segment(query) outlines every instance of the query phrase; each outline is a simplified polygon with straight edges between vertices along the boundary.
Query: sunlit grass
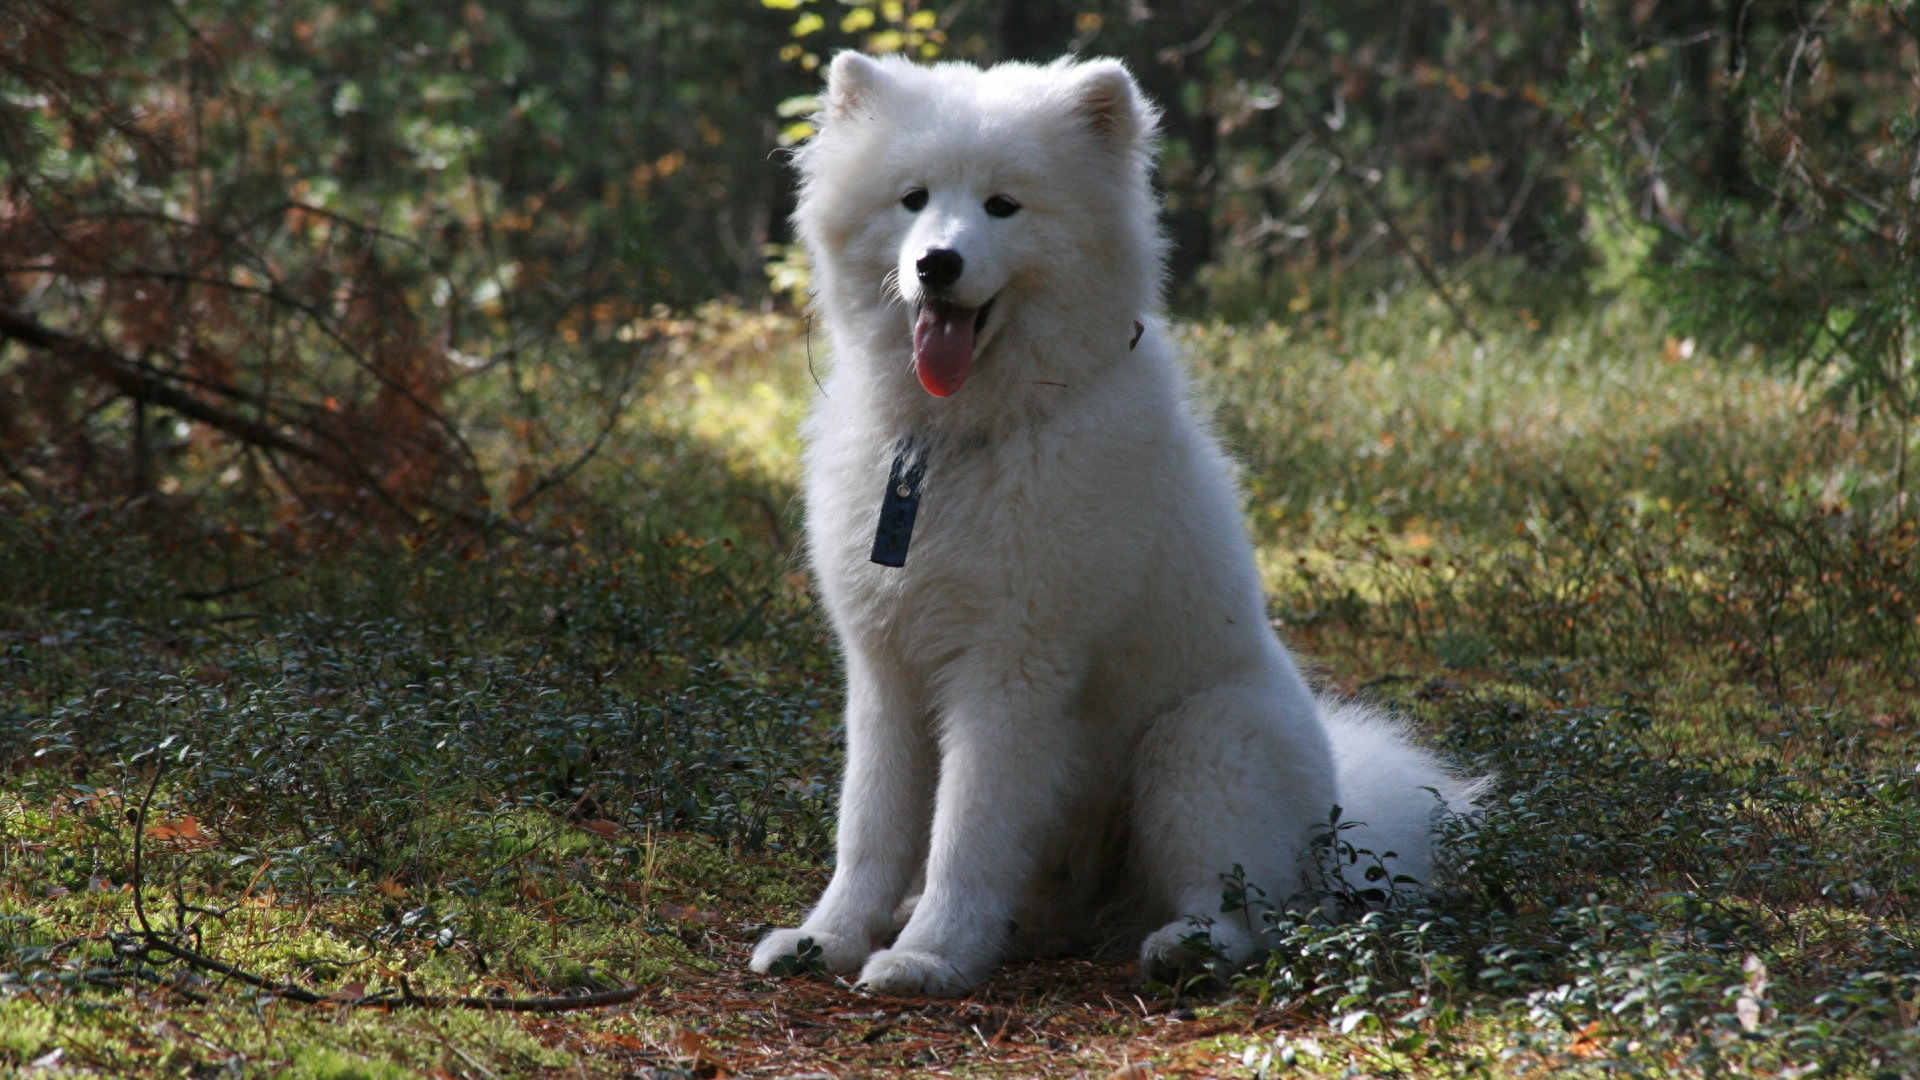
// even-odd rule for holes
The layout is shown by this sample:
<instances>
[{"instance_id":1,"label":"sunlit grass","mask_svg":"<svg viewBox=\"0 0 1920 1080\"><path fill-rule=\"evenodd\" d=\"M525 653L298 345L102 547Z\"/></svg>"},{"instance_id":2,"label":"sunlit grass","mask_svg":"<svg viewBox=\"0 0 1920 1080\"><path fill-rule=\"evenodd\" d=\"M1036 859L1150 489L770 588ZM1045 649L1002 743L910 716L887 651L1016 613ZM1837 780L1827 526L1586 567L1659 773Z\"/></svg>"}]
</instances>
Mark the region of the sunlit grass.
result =
<instances>
[{"instance_id":1,"label":"sunlit grass","mask_svg":"<svg viewBox=\"0 0 1920 1080\"><path fill-rule=\"evenodd\" d=\"M1831 497L1876 495L1886 479L1874 463L1892 461L1885 432L1873 442L1845 418L1815 407L1809 391L1798 384L1700 354L1634 309L1619 307L1569 313L1539 331L1485 313L1483 345L1451 329L1439 309L1410 298L1381 313L1352 315L1335 338L1278 327L1189 326L1184 341L1226 438L1244 464L1249 517L1263 540L1285 546L1375 526L1414 549L1497 546L1536 518L1540 503L1568 490L1664 513L1709 498L1712 486L1732 480L1770 489L1805 488Z\"/></svg>"}]
</instances>

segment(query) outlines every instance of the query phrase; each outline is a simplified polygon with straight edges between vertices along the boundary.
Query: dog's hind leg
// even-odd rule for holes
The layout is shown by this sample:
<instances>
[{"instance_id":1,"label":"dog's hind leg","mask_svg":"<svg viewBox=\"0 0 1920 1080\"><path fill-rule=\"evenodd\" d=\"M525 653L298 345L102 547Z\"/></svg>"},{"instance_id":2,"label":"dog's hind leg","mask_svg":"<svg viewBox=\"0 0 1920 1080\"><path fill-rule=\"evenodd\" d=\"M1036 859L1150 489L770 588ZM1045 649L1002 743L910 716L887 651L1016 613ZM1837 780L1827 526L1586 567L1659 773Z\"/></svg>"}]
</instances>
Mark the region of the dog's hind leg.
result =
<instances>
[{"instance_id":1,"label":"dog's hind leg","mask_svg":"<svg viewBox=\"0 0 1920 1080\"><path fill-rule=\"evenodd\" d=\"M848 649L847 764L840 806L835 874L821 899L800 927L772 931L757 944L750 967L764 974L783 958L801 956L804 941L821 950L818 959L830 972L858 971L877 944L892 935L895 911L917 879L926 855L935 771L935 752L923 697L886 666Z\"/></svg>"},{"instance_id":2,"label":"dog's hind leg","mask_svg":"<svg viewBox=\"0 0 1920 1080\"><path fill-rule=\"evenodd\" d=\"M1291 680L1220 686L1189 699L1155 722L1136 749L1133 768L1133 860L1148 892L1169 922L1148 936L1141 949L1142 977L1167 983L1220 961L1232 967L1247 961L1260 946L1263 907L1279 908L1298 887L1298 852L1305 847L1312 825L1324 819L1336 796L1332 757L1306 687ZM1239 892L1240 910L1222 911L1229 892Z\"/></svg>"}]
</instances>

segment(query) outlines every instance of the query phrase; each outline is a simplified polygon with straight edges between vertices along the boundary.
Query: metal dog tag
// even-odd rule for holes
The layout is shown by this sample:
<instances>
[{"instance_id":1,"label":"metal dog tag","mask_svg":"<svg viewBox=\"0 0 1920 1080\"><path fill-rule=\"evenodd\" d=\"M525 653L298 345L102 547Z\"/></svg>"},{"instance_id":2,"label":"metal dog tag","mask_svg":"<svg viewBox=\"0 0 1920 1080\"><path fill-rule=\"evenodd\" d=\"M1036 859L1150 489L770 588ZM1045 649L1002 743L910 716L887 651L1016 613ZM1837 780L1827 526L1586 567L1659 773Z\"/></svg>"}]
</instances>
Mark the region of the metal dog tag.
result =
<instances>
[{"instance_id":1,"label":"metal dog tag","mask_svg":"<svg viewBox=\"0 0 1920 1080\"><path fill-rule=\"evenodd\" d=\"M896 568L904 566L920 499L926 464L924 454L920 453L911 436L899 440L882 501L870 561L877 564Z\"/></svg>"}]
</instances>

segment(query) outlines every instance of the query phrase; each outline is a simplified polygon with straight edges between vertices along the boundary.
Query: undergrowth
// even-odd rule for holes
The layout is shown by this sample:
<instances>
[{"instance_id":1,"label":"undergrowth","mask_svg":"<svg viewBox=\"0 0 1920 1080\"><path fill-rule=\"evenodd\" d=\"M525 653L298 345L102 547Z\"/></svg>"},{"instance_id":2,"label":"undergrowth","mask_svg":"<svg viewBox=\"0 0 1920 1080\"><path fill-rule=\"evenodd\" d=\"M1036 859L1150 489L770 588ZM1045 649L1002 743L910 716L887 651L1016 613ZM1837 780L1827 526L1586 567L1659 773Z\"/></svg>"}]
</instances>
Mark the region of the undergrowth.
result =
<instances>
[{"instance_id":1,"label":"undergrowth","mask_svg":"<svg viewBox=\"0 0 1920 1080\"><path fill-rule=\"evenodd\" d=\"M1541 1065L1599 1075L1901 1075L1920 1052L1920 938L1907 912L1920 863L1920 777L1907 761L1881 759L1853 740L1807 744L1788 738L1753 756L1707 759L1661 750L1646 710L1635 705L1533 709L1493 696L1440 709L1455 749L1497 769L1500 792L1477 812L1442 819L1452 866L1439 888L1331 921L1281 905L1265 912L1276 944L1265 965L1236 979L1234 992L1268 1006L1296 1005L1353 1039L1352 1050L1403 1072L1525 1069ZM1288 1033L1256 1057L1299 1063L1298 1033Z\"/></svg>"}]
</instances>

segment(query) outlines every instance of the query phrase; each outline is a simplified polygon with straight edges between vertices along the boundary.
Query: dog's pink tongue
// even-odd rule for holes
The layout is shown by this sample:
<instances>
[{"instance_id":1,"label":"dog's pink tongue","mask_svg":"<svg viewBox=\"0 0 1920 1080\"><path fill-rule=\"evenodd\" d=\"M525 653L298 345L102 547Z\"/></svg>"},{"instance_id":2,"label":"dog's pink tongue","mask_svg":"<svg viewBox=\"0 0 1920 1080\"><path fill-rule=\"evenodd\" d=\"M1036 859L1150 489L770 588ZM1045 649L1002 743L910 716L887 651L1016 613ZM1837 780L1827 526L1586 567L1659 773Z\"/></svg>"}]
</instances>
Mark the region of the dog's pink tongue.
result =
<instances>
[{"instance_id":1,"label":"dog's pink tongue","mask_svg":"<svg viewBox=\"0 0 1920 1080\"><path fill-rule=\"evenodd\" d=\"M913 333L914 364L917 376L926 391L937 397L947 397L958 391L968 376L974 347L974 334L977 309L957 307L929 302L920 311Z\"/></svg>"}]
</instances>

